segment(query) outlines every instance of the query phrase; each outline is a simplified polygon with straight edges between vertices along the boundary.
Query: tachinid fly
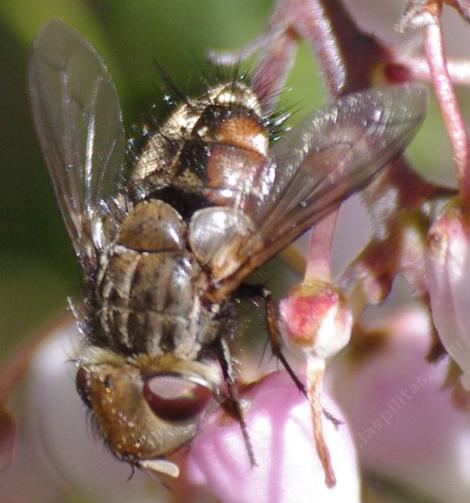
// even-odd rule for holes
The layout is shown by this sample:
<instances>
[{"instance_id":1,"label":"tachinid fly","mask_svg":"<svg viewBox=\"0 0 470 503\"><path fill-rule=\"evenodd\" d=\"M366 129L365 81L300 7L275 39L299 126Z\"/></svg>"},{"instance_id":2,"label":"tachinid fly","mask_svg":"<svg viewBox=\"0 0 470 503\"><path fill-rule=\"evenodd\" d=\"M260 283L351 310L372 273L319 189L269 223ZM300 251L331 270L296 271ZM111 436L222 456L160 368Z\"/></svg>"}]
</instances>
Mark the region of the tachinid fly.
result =
<instances>
[{"instance_id":1,"label":"tachinid fly","mask_svg":"<svg viewBox=\"0 0 470 503\"><path fill-rule=\"evenodd\" d=\"M30 93L37 131L65 224L83 270L86 295L82 305L76 309L79 326L87 342L78 360L77 389L91 411L104 441L116 456L140 468L177 476L178 467L164 458L194 437L200 417L213 399L230 404L243 425L228 342L232 335L234 298L243 290L250 290L244 279L327 214L354 191L362 188L388 161L400 154L419 128L428 102L425 88L415 83L351 94L317 111L270 146L264 98L256 95L249 83L235 80L215 85L199 98L183 100L161 127L149 134L125 177L125 140L118 97L110 75L95 49L66 23L55 19L44 26L35 41L29 72ZM257 293L271 301L266 290Z\"/></svg>"}]
</instances>

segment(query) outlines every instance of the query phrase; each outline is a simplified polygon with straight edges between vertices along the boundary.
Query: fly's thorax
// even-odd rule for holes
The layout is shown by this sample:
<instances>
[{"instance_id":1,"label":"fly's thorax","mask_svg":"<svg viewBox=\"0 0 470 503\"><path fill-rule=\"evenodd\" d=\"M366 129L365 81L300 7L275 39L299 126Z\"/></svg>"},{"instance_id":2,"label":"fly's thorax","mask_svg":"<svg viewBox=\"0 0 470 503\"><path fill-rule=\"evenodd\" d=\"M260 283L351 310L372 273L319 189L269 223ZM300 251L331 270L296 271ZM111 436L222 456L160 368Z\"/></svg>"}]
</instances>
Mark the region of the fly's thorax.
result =
<instances>
[{"instance_id":1,"label":"fly's thorax","mask_svg":"<svg viewBox=\"0 0 470 503\"><path fill-rule=\"evenodd\" d=\"M269 132L257 96L247 84L235 81L213 87L202 97L188 100L177 108L162 127L151 136L139 154L133 167L130 182L131 192L138 198L145 198L152 194L160 197L170 189L171 194L167 199L174 198L174 192L178 191L188 197L198 195L209 204L229 205L246 192L244 188L264 169L267 161L269 142ZM200 208L202 203L198 199L196 209Z\"/></svg>"},{"instance_id":2,"label":"fly's thorax","mask_svg":"<svg viewBox=\"0 0 470 503\"><path fill-rule=\"evenodd\" d=\"M186 225L175 210L162 201L152 200L142 202L134 206L124 221L116 243L110 246L101 257L94 296L98 324L104 343L114 349L126 352L143 352L155 355L170 353L182 358L195 359L203 346L210 343L218 333L219 325L210 309L201 300L201 294L206 288L207 278L195 255L186 247Z\"/></svg>"},{"instance_id":3,"label":"fly's thorax","mask_svg":"<svg viewBox=\"0 0 470 503\"><path fill-rule=\"evenodd\" d=\"M170 205L160 200L151 199L137 204L133 207L121 225L117 239L117 243L128 248L141 252L179 251L185 249L186 231L186 226L180 214Z\"/></svg>"},{"instance_id":4,"label":"fly's thorax","mask_svg":"<svg viewBox=\"0 0 470 503\"><path fill-rule=\"evenodd\" d=\"M140 354L130 357L126 357L107 349L90 346L79 359L76 381L78 391L84 402L91 410L95 421L106 443L118 457L148 469L152 467L152 461L173 452L194 436L200 416L204 413L214 396L219 394L222 381L222 377L219 365L214 361L194 361L181 359L169 354L158 357ZM152 468L157 469L158 463L154 463Z\"/></svg>"}]
</instances>

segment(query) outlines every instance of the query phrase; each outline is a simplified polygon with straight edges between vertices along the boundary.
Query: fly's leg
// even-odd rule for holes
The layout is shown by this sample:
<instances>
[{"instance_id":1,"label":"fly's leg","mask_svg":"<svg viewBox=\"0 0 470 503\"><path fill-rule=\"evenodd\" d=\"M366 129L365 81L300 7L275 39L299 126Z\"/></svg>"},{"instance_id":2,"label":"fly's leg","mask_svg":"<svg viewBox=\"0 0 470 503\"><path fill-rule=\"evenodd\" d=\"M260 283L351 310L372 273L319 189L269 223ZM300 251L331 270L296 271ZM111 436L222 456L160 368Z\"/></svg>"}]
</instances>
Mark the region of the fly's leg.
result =
<instances>
[{"instance_id":1,"label":"fly's leg","mask_svg":"<svg viewBox=\"0 0 470 503\"><path fill-rule=\"evenodd\" d=\"M249 459L252 466L256 466L256 460L246 424L236 381L236 376L229 347L226 341L222 336L218 341L218 348L219 358L222 368L224 378L228 388L229 396L224 398L221 402L222 407L233 417L239 422Z\"/></svg>"},{"instance_id":2,"label":"fly's leg","mask_svg":"<svg viewBox=\"0 0 470 503\"><path fill-rule=\"evenodd\" d=\"M305 386L296 374L285 357L282 351L283 347L282 343L282 339L279 328L279 321L277 308L273 299L271 291L262 285L255 285L242 283L236 293L241 297L246 297L251 298L255 297L262 298L265 304L265 321L270 341L271 349L273 354L281 363L300 392L307 396L307 391Z\"/></svg>"},{"instance_id":3,"label":"fly's leg","mask_svg":"<svg viewBox=\"0 0 470 503\"><path fill-rule=\"evenodd\" d=\"M281 362L298 388L306 397L310 405L313 431L317 453L325 473L325 482L328 487L332 487L337 483L332 465L329 450L324 435L322 419L323 416L337 427L342 423L330 413L322 407L320 394L324 373L324 361L313 357L308 359L307 372L307 389L299 379L282 354L282 340L279 328L278 313L270 291L261 285L242 284L237 292L240 296L264 298L265 304L265 318L273 353Z\"/></svg>"}]
</instances>

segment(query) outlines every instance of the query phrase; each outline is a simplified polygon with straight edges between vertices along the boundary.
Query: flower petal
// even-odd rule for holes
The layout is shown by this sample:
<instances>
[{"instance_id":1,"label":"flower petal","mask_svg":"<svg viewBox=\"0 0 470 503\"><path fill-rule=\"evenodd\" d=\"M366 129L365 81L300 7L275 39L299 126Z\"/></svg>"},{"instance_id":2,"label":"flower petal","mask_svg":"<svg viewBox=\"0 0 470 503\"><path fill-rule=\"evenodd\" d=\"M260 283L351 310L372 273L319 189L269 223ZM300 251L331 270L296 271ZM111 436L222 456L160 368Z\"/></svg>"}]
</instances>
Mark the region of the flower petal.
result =
<instances>
[{"instance_id":1,"label":"flower petal","mask_svg":"<svg viewBox=\"0 0 470 503\"><path fill-rule=\"evenodd\" d=\"M314 501L325 503L344 502L359 502L359 481L354 448L348 428L341 413L328 395L321 397L327 411L343 422L337 429L326 417L323 425L337 480L337 485L333 489L326 488L324 471L315 448L312 431L310 406L304 396L300 394L288 376L283 372L272 374L244 390L242 397L246 406L246 421L256 460L257 466L251 466L238 422L226 415L220 408L202 424L191 446L186 468L187 481L195 486L204 487L225 503L233 503L243 501L255 501L259 503L310 503Z\"/></svg>"}]
</instances>

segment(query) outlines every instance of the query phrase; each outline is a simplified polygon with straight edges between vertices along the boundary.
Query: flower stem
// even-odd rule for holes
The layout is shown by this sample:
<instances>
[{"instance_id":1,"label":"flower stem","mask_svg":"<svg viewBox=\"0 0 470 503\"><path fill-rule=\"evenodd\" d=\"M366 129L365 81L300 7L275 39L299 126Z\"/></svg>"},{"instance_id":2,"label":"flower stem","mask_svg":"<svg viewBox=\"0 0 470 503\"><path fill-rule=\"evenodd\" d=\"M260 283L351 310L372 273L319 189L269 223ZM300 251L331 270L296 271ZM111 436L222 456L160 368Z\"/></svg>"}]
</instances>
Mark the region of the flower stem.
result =
<instances>
[{"instance_id":1,"label":"flower stem","mask_svg":"<svg viewBox=\"0 0 470 503\"><path fill-rule=\"evenodd\" d=\"M454 92L453 85L447 66L440 15L440 11L436 9L434 16L434 22L428 24L423 28L424 40L424 47L434 89L441 111L443 119L453 151L453 156L461 195L465 201L470 201L470 144L460 109Z\"/></svg>"}]
</instances>

